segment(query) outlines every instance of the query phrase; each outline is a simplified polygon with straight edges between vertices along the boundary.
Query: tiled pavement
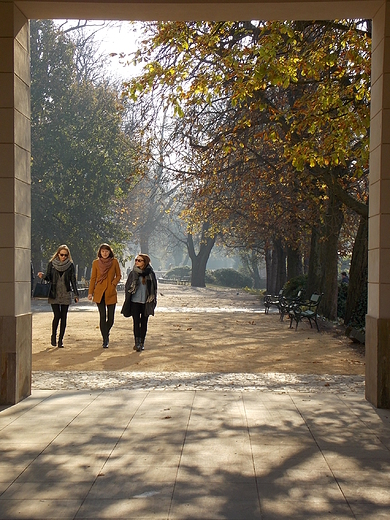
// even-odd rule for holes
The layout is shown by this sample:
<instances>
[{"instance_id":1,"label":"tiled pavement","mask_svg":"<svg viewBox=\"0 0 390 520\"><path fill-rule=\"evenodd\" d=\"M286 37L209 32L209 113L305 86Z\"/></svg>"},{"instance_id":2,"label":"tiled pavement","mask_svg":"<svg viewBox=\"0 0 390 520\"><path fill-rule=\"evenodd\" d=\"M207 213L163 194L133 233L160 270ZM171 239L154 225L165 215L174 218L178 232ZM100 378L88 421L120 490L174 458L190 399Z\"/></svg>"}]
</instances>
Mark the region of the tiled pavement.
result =
<instances>
[{"instance_id":1,"label":"tiled pavement","mask_svg":"<svg viewBox=\"0 0 390 520\"><path fill-rule=\"evenodd\" d=\"M342 390L338 393L316 392L234 391L151 389L112 389L34 390L32 396L15 406L0 408L0 519L165 519L173 520L202 519L267 520L390 519L390 410L375 410L364 398L363 393Z\"/></svg>"}]
</instances>

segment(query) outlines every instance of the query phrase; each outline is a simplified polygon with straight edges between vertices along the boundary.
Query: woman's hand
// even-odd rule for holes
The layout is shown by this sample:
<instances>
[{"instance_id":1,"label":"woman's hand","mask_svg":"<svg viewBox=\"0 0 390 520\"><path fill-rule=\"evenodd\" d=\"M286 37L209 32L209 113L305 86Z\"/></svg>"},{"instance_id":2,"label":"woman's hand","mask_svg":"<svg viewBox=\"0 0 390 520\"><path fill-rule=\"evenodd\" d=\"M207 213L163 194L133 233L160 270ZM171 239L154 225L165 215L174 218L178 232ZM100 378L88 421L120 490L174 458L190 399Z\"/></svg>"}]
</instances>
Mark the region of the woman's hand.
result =
<instances>
[{"instance_id":1,"label":"woman's hand","mask_svg":"<svg viewBox=\"0 0 390 520\"><path fill-rule=\"evenodd\" d=\"M39 272L38 271L37 276L42 279L44 275L44 273L43 272Z\"/></svg>"},{"instance_id":2,"label":"woman's hand","mask_svg":"<svg viewBox=\"0 0 390 520\"><path fill-rule=\"evenodd\" d=\"M92 294L88 294L88 300L90 300L91 301L93 297L93 295Z\"/></svg>"},{"instance_id":3,"label":"woman's hand","mask_svg":"<svg viewBox=\"0 0 390 520\"><path fill-rule=\"evenodd\" d=\"M79 301L79 297L76 296L74 299L75 303L78 303Z\"/></svg>"}]
</instances>

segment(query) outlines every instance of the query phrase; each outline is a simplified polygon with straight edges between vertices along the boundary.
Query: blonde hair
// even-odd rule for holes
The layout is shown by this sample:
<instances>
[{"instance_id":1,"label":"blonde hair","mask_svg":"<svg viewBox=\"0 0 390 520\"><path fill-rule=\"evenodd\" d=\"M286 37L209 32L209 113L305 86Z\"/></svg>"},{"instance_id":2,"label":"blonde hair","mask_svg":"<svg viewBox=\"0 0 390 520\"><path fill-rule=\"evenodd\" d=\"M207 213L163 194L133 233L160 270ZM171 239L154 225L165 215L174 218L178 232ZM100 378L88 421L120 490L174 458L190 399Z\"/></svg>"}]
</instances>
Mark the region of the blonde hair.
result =
<instances>
[{"instance_id":1,"label":"blonde hair","mask_svg":"<svg viewBox=\"0 0 390 520\"><path fill-rule=\"evenodd\" d=\"M67 245L63 244L64 245L59 246L56 252L52 257L50 260L51 261L52 261L56 258L59 258L59 254L61 250L65 250L67 251L69 260L72 261L72 259L69 247Z\"/></svg>"}]
</instances>

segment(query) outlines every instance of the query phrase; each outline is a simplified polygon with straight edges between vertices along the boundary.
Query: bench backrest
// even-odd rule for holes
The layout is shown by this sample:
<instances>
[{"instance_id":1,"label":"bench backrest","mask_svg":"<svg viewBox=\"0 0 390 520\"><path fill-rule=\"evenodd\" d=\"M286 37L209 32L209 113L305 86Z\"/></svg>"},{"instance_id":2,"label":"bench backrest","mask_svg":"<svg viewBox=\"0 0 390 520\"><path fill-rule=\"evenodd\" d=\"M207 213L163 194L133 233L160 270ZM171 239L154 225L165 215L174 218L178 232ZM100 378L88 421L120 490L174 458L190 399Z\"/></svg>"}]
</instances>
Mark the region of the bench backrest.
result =
<instances>
[{"instance_id":1,"label":"bench backrest","mask_svg":"<svg viewBox=\"0 0 390 520\"><path fill-rule=\"evenodd\" d=\"M309 307L313 309L313 308L317 308L319 305L323 294L313 293L310 298L309 302Z\"/></svg>"}]
</instances>

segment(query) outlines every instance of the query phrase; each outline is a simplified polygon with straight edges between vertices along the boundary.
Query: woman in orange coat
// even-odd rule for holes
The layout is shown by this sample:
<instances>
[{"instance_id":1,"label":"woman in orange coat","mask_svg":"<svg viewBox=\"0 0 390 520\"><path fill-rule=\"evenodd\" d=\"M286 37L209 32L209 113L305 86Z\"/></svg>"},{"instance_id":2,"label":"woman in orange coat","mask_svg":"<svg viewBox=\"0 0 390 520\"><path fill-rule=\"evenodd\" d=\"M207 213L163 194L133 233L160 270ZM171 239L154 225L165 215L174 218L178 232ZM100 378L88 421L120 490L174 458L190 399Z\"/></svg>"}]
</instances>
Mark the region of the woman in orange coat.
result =
<instances>
[{"instance_id":1,"label":"woman in orange coat","mask_svg":"<svg viewBox=\"0 0 390 520\"><path fill-rule=\"evenodd\" d=\"M93 262L89 290L88 299L96 302L100 316L100 329L103 340L103 348L108 348L110 331L114 323L115 309L117 301L117 291L116 287L121 278L121 273L118 261L114 257L113 249L107 244L101 244L98 251L98 258Z\"/></svg>"}]
</instances>

